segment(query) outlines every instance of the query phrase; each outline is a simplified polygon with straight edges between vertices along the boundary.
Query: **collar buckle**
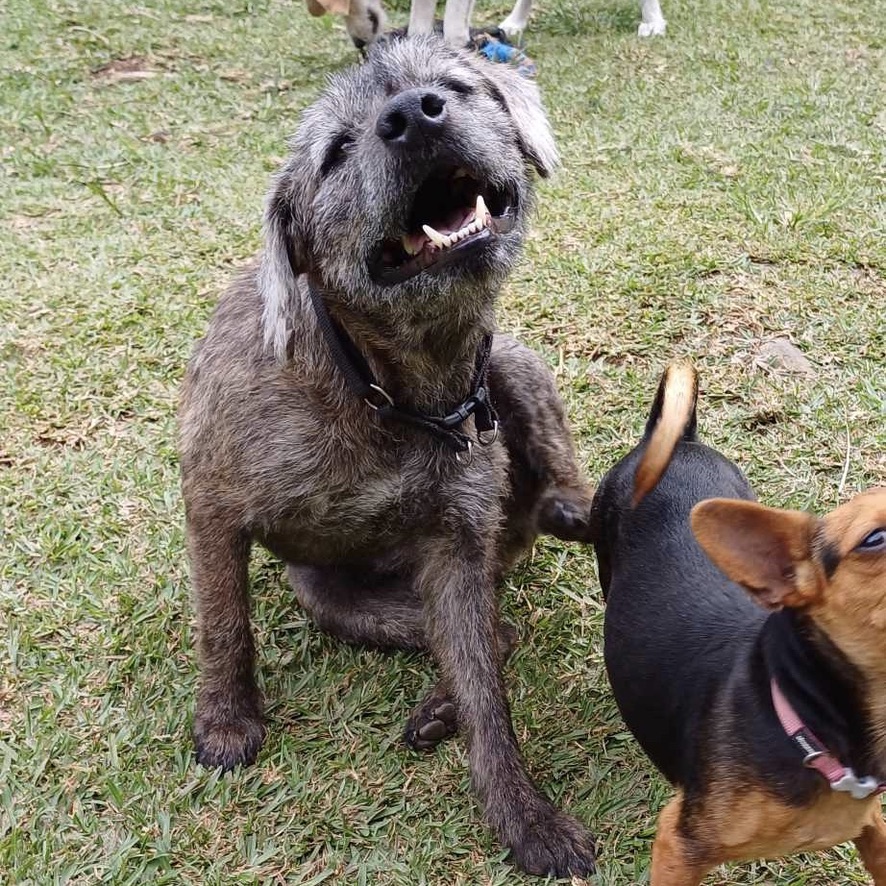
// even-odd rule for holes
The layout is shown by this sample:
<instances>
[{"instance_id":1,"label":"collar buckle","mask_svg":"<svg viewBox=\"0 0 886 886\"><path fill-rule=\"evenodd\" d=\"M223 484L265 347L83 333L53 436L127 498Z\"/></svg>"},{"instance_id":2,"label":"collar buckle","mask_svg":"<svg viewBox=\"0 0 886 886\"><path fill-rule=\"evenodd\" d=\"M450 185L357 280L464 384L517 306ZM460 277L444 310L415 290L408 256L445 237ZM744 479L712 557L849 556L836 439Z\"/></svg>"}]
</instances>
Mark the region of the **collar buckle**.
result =
<instances>
[{"instance_id":1,"label":"collar buckle","mask_svg":"<svg viewBox=\"0 0 886 886\"><path fill-rule=\"evenodd\" d=\"M456 461L467 466L473 462L474 453L473 450L473 441L468 438L464 458L462 457L462 453L458 451L455 452L455 457Z\"/></svg>"},{"instance_id":2,"label":"collar buckle","mask_svg":"<svg viewBox=\"0 0 886 886\"><path fill-rule=\"evenodd\" d=\"M476 353L471 393L445 416L430 415L404 406L398 406L391 395L379 385L366 359L359 351L344 329L330 316L320 292L308 281L308 292L321 333L326 341L330 354L349 387L365 404L382 418L421 429L450 448L460 463L471 464L474 442L487 447L496 441L498 433L498 421L487 384L487 378L493 339L491 332L483 336ZM476 442L459 428L473 415L476 432Z\"/></svg>"},{"instance_id":3,"label":"collar buckle","mask_svg":"<svg viewBox=\"0 0 886 886\"><path fill-rule=\"evenodd\" d=\"M477 442L483 446L488 446L493 444L498 438L499 426L499 422L497 419L493 419L491 428L487 430L478 430L477 435Z\"/></svg>"}]
</instances>

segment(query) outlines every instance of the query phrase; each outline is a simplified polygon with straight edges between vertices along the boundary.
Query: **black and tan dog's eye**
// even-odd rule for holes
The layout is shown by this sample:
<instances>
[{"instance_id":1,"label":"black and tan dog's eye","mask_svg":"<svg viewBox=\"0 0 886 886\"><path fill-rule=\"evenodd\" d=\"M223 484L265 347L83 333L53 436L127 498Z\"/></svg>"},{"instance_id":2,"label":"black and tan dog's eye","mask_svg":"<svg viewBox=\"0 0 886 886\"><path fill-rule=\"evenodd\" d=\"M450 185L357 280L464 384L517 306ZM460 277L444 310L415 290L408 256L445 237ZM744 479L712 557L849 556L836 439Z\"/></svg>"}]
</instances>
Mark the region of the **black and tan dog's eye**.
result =
<instances>
[{"instance_id":1,"label":"black and tan dog's eye","mask_svg":"<svg viewBox=\"0 0 886 886\"><path fill-rule=\"evenodd\" d=\"M857 550L868 552L877 552L886 551L886 528L878 528L867 535L857 547Z\"/></svg>"},{"instance_id":2,"label":"black and tan dog's eye","mask_svg":"<svg viewBox=\"0 0 886 886\"><path fill-rule=\"evenodd\" d=\"M340 166L346 157L348 148L354 143L354 139L353 135L347 132L342 132L331 142L324 156L320 171L321 176L325 177L337 167Z\"/></svg>"}]
</instances>

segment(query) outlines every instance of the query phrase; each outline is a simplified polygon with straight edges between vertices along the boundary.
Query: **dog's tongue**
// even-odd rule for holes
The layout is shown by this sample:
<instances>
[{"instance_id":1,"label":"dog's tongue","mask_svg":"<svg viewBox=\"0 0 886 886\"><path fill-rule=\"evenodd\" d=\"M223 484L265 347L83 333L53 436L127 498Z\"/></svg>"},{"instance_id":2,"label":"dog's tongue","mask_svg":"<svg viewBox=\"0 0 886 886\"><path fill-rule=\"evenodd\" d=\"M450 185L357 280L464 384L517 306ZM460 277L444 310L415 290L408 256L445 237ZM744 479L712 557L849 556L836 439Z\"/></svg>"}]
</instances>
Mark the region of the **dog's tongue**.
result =
<instances>
[{"instance_id":1,"label":"dog's tongue","mask_svg":"<svg viewBox=\"0 0 886 886\"><path fill-rule=\"evenodd\" d=\"M449 234L458 231L474 220L475 214L474 209L466 209L462 208L453 211L449 217L445 226L440 232L444 234Z\"/></svg>"}]
</instances>

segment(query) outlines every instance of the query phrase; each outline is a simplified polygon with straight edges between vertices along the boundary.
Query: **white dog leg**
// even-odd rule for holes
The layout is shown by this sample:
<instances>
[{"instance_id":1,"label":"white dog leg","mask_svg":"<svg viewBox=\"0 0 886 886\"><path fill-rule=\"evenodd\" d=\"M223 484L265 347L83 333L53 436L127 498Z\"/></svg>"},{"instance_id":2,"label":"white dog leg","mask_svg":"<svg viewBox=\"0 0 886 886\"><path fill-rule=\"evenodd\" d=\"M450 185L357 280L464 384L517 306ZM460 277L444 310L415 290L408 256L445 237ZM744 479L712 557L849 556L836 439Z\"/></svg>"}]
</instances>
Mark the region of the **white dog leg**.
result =
<instances>
[{"instance_id":1,"label":"white dog leg","mask_svg":"<svg viewBox=\"0 0 886 886\"><path fill-rule=\"evenodd\" d=\"M641 22L638 28L638 36L642 37L657 36L664 35L666 30L666 21L663 16L659 2L659 0L641 0Z\"/></svg>"},{"instance_id":2,"label":"white dog leg","mask_svg":"<svg viewBox=\"0 0 886 886\"><path fill-rule=\"evenodd\" d=\"M525 30L527 26L532 3L532 0L517 0L513 9L506 19L502 21L499 27L512 42L520 37Z\"/></svg>"},{"instance_id":3,"label":"white dog leg","mask_svg":"<svg viewBox=\"0 0 886 886\"><path fill-rule=\"evenodd\" d=\"M436 5L435 0L412 0L408 28L409 35L416 35L429 34L433 33L434 25L434 17Z\"/></svg>"},{"instance_id":4,"label":"white dog leg","mask_svg":"<svg viewBox=\"0 0 886 886\"><path fill-rule=\"evenodd\" d=\"M446 0L443 27L444 39L448 44L458 47L466 46L470 39L469 25L474 3L474 0Z\"/></svg>"}]
</instances>

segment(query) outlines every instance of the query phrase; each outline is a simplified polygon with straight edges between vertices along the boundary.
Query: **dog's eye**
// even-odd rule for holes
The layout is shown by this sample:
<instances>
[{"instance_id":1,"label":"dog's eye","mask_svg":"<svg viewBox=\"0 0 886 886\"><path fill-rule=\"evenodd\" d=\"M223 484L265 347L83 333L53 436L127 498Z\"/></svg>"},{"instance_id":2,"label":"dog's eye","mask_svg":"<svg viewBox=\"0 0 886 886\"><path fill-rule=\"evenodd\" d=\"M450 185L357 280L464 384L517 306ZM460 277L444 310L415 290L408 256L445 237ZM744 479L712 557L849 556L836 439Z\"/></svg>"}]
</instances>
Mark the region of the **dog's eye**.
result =
<instances>
[{"instance_id":1,"label":"dog's eye","mask_svg":"<svg viewBox=\"0 0 886 886\"><path fill-rule=\"evenodd\" d=\"M441 84L443 87L461 95L470 95L475 92L474 87L460 80L453 78L443 78Z\"/></svg>"},{"instance_id":2,"label":"dog's eye","mask_svg":"<svg viewBox=\"0 0 886 886\"><path fill-rule=\"evenodd\" d=\"M857 550L868 552L873 552L886 551L886 529L880 528L873 531L866 536L858 546Z\"/></svg>"},{"instance_id":3,"label":"dog's eye","mask_svg":"<svg viewBox=\"0 0 886 886\"><path fill-rule=\"evenodd\" d=\"M339 134L330 144L324 156L320 171L321 176L325 177L345 159L348 147L353 144L354 140L353 136L349 133L344 132Z\"/></svg>"}]
</instances>

